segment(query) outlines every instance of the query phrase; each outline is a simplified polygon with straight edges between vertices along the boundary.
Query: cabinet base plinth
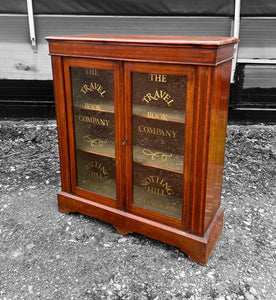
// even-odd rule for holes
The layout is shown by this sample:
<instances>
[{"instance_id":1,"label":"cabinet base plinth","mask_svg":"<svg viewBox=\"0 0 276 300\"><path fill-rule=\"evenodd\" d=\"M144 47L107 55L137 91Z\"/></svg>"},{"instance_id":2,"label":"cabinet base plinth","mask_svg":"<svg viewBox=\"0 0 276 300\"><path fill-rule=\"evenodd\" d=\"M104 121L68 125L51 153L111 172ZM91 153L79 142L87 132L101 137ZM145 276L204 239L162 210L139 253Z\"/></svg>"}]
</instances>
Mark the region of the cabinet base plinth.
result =
<instances>
[{"instance_id":1,"label":"cabinet base plinth","mask_svg":"<svg viewBox=\"0 0 276 300\"><path fill-rule=\"evenodd\" d=\"M129 230L129 228L122 227L119 225L113 225L113 226L120 234L125 235L126 235L133 232L134 231Z\"/></svg>"},{"instance_id":2,"label":"cabinet base plinth","mask_svg":"<svg viewBox=\"0 0 276 300\"><path fill-rule=\"evenodd\" d=\"M133 232L138 233L174 246L180 248L185 253L194 261L200 264L206 264L211 254L222 231L223 219L223 210L219 209L207 231L203 237L198 236L167 225L150 220L118 209L103 205L99 203L84 199L80 197L62 191L58 193L58 202L59 210L64 213L76 212L96 218L111 224L116 228L118 232L124 235Z\"/></svg>"}]
</instances>

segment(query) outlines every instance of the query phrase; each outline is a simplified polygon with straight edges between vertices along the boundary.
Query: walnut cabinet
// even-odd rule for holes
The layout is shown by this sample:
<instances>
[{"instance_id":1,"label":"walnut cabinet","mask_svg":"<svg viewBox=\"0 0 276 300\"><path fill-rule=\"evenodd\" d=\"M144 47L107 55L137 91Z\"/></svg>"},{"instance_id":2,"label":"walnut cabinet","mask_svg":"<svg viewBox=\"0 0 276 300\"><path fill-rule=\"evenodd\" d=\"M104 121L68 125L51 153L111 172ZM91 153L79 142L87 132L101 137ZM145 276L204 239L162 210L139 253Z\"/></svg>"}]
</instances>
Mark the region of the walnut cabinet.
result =
<instances>
[{"instance_id":1,"label":"walnut cabinet","mask_svg":"<svg viewBox=\"0 0 276 300\"><path fill-rule=\"evenodd\" d=\"M222 231L223 213L220 204L228 105L231 64L235 39L218 37L209 38L189 37L85 35L81 36L48 37L53 73L59 143L62 191L58 193L59 210L64 213L77 212L97 218L110 223L122 234L136 232L178 247L195 261L201 264L206 264Z\"/></svg>"}]
</instances>

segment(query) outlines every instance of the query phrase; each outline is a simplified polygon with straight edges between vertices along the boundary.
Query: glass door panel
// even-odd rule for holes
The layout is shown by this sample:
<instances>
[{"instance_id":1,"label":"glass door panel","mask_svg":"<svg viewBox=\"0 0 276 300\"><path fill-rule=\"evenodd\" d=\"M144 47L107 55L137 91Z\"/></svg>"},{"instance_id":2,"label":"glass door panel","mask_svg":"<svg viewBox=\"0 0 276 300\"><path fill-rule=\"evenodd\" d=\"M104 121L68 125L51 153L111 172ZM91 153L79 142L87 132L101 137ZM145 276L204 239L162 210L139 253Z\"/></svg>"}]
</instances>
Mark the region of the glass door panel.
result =
<instances>
[{"instance_id":1,"label":"glass door panel","mask_svg":"<svg viewBox=\"0 0 276 300\"><path fill-rule=\"evenodd\" d=\"M112 70L108 70L94 69L75 67L71 67L71 76L72 86L73 102L74 106L83 108L87 109L105 111L105 110L114 112L113 72Z\"/></svg>"},{"instance_id":2,"label":"glass door panel","mask_svg":"<svg viewBox=\"0 0 276 300\"><path fill-rule=\"evenodd\" d=\"M76 148L80 148L84 150L115 157L115 142L114 138L115 134L114 127L114 113L96 111L77 108L75 106L74 111L75 137Z\"/></svg>"},{"instance_id":3,"label":"glass door panel","mask_svg":"<svg viewBox=\"0 0 276 300\"><path fill-rule=\"evenodd\" d=\"M136 206L172 217L181 219L182 215L182 201L183 179L183 173L177 173L167 170L147 166L135 163L133 163L133 191L134 199L133 204Z\"/></svg>"},{"instance_id":4,"label":"glass door panel","mask_svg":"<svg viewBox=\"0 0 276 300\"><path fill-rule=\"evenodd\" d=\"M169 121L176 121L185 122L185 113L186 93L187 77L178 75L158 74L144 73L132 72L132 89L133 111L134 114L141 115L148 118Z\"/></svg>"},{"instance_id":5,"label":"glass door panel","mask_svg":"<svg viewBox=\"0 0 276 300\"><path fill-rule=\"evenodd\" d=\"M181 75L131 72L132 100L132 113L133 117L132 126L132 135L133 147L132 151L133 167L133 205L139 207L175 218L181 219L182 215L184 146L185 118L185 113L187 82L187 76Z\"/></svg>"},{"instance_id":6,"label":"glass door panel","mask_svg":"<svg viewBox=\"0 0 276 300\"><path fill-rule=\"evenodd\" d=\"M105 196L112 199L116 199L116 192L115 171L116 165L115 159L107 157L94 154L89 152L85 152L81 150L76 150L77 172L77 185L82 188L89 191Z\"/></svg>"},{"instance_id":7,"label":"glass door panel","mask_svg":"<svg viewBox=\"0 0 276 300\"><path fill-rule=\"evenodd\" d=\"M72 91L72 95L75 149L76 155L76 185L80 188L112 199L116 199L116 171L115 148L115 133L114 110L114 86L113 71L97 68L71 67L70 69Z\"/></svg>"}]
</instances>

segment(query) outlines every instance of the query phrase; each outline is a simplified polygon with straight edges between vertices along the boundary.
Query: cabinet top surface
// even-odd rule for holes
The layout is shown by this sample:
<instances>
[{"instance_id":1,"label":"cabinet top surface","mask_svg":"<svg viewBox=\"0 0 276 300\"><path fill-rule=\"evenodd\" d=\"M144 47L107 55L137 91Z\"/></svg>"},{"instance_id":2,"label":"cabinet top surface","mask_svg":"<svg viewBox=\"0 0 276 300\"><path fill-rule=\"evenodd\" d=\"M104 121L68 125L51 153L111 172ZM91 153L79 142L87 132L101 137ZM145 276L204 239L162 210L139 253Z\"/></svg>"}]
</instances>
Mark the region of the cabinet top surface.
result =
<instances>
[{"instance_id":1,"label":"cabinet top surface","mask_svg":"<svg viewBox=\"0 0 276 300\"><path fill-rule=\"evenodd\" d=\"M88 43L91 42L121 43L142 44L149 44L147 43L156 44L172 45L193 46L206 46L217 47L238 42L237 38L229 37L202 37L180 36L145 36L123 35L76 35L74 36L51 36L46 38L49 42L60 41L71 43L78 42Z\"/></svg>"}]
</instances>

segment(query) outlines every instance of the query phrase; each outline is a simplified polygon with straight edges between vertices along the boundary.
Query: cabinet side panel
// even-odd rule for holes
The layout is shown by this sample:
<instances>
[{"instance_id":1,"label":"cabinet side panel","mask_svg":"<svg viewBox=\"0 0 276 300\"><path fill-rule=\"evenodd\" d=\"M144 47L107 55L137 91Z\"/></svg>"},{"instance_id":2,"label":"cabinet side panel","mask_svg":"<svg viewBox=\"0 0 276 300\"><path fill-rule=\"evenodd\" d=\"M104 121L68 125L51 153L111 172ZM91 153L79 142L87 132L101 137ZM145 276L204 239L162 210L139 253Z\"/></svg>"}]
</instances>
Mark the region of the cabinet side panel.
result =
<instances>
[{"instance_id":1,"label":"cabinet side panel","mask_svg":"<svg viewBox=\"0 0 276 300\"><path fill-rule=\"evenodd\" d=\"M213 75L213 68L200 66L201 67L197 67L196 78L196 86L195 90L196 92L194 110L194 125L193 138L192 165L191 169L192 173L192 193L190 199L190 232L197 235L204 236L204 214L205 208L206 186L207 163L208 153L209 128L210 122L210 102L212 86L211 86Z\"/></svg>"},{"instance_id":2,"label":"cabinet side panel","mask_svg":"<svg viewBox=\"0 0 276 300\"><path fill-rule=\"evenodd\" d=\"M52 60L53 81L54 87L55 100L56 114L58 135L59 145L60 165L61 179L62 190L69 193L71 192L70 176L69 163L68 135L67 130L66 103L65 99L64 86L63 73L62 58L57 56L51 58Z\"/></svg>"},{"instance_id":3,"label":"cabinet side panel","mask_svg":"<svg viewBox=\"0 0 276 300\"><path fill-rule=\"evenodd\" d=\"M230 78L231 62L228 62L217 67L215 72L212 91L213 91L211 103L210 135L209 140L208 165L207 174L206 199L205 210L204 231L206 231L220 206L221 190L223 170L225 145L228 108Z\"/></svg>"}]
</instances>

